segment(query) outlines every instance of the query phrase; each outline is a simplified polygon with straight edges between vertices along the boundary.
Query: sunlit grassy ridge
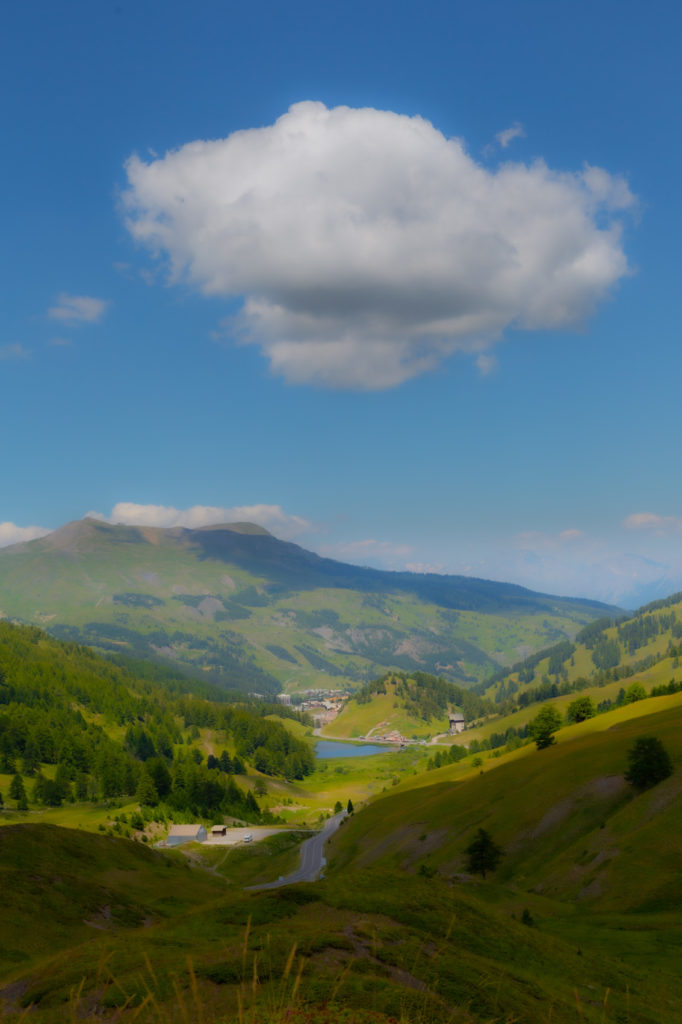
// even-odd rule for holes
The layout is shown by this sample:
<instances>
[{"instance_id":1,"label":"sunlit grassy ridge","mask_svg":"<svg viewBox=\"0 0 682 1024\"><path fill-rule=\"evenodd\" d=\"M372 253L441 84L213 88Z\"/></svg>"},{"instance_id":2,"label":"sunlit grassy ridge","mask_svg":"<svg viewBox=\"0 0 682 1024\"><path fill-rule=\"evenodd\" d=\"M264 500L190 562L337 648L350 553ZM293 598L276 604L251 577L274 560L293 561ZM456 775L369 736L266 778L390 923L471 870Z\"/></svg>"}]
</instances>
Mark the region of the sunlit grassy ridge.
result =
<instances>
[{"instance_id":1,"label":"sunlit grassy ridge","mask_svg":"<svg viewBox=\"0 0 682 1024\"><path fill-rule=\"evenodd\" d=\"M677 667L677 648L682 640L682 596L677 594L664 601L654 602L631 615L600 619L587 626L577 634L574 644L561 643L562 650L549 651L544 658L541 651L525 662L519 662L509 673L497 672L493 681L487 688L481 687L488 696L504 702L505 694L517 697L545 682L559 686L572 685L578 680L601 687L611 681L637 678L653 669L655 675Z\"/></svg>"},{"instance_id":2,"label":"sunlit grassy ridge","mask_svg":"<svg viewBox=\"0 0 682 1024\"><path fill-rule=\"evenodd\" d=\"M396 683L388 679L385 685L387 693L373 695L371 702L364 704L351 700L334 720L322 728L321 734L349 738L368 737L387 734L396 731L408 738L425 738L447 730L449 726L447 714L425 720L408 714L401 699L396 692Z\"/></svg>"},{"instance_id":3,"label":"sunlit grassy ridge","mask_svg":"<svg viewBox=\"0 0 682 1024\"><path fill-rule=\"evenodd\" d=\"M635 701L682 688L680 661L682 654L682 604L678 594L669 599L657 602L628 617L598 620L581 630L574 643L564 640L547 651L531 656L507 673L497 672L489 684L476 686L465 698L471 703L475 695L480 695L487 706L464 708L468 725L465 731L454 737L440 736L439 745L456 745L478 755L492 749L497 756L529 740L527 729L543 704L551 704L562 717L564 729L571 724L575 699L587 700L590 714L601 714ZM382 710L377 703L375 713L372 707L359 709L363 722L371 728Z\"/></svg>"}]
</instances>

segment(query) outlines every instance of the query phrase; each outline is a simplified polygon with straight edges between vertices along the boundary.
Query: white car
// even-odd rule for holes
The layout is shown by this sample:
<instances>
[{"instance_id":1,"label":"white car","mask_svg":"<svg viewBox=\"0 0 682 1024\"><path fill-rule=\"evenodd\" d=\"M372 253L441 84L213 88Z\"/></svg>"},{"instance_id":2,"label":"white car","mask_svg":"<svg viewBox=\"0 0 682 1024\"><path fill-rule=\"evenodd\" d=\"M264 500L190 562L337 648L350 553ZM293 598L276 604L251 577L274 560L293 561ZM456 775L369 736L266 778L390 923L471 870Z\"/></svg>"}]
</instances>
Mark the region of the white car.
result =
<instances>
[{"instance_id":1,"label":"white car","mask_svg":"<svg viewBox=\"0 0 682 1024\"><path fill-rule=\"evenodd\" d=\"M253 837L251 833L247 833L243 838L243 842L246 843L252 842L253 838Z\"/></svg>"}]
</instances>

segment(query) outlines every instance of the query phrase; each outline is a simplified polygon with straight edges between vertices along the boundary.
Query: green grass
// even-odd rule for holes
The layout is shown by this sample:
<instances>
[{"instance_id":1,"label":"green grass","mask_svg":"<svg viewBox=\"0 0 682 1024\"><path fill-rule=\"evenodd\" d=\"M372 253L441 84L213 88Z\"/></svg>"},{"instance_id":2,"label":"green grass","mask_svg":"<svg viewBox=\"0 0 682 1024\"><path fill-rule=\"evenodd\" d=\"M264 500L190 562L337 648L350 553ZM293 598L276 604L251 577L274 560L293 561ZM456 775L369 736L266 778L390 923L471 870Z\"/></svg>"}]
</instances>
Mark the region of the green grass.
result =
<instances>
[{"instance_id":1,"label":"green grass","mask_svg":"<svg viewBox=\"0 0 682 1024\"><path fill-rule=\"evenodd\" d=\"M98 938L109 930L136 928L189 908L197 901L205 902L216 886L202 874L189 872L183 858L155 853L142 844L47 825L24 824L7 826L0 830L0 889L3 893L3 912L0 916L0 961L24 965L38 958L52 955L55 950Z\"/></svg>"},{"instance_id":2,"label":"green grass","mask_svg":"<svg viewBox=\"0 0 682 1024\"><path fill-rule=\"evenodd\" d=\"M201 861L205 866L221 875L232 887L239 888L266 883L287 875L295 871L300 862L300 844L313 833L309 831L293 832L284 831L249 846L241 845L235 848L203 845L193 845L193 856Z\"/></svg>"},{"instance_id":3,"label":"green grass","mask_svg":"<svg viewBox=\"0 0 682 1024\"><path fill-rule=\"evenodd\" d=\"M682 854L679 796L682 786L682 740L679 730L682 702L679 695L656 700L657 709L643 718L634 705L603 717L611 722L594 719L565 732L560 743L541 752L527 746L504 759L487 761L482 775L456 765L408 781L342 830L336 843L339 866L384 864L411 868L427 855L443 877L454 878L464 869L463 851L468 836L481 826L489 830L507 851L498 876L529 891L540 884L543 893L565 900L584 899L586 908L593 905L620 912L645 910L659 899L675 906L680 885L673 866ZM678 767L674 776L651 791L637 796L623 780L627 751L638 735L659 735Z\"/></svg>"},{"instance_id":4,"label":"green grass","mask_svg":"<svg viewBox=\"0 0 682 1024\"><path fill-rule=\"evenodd\" d=\"M131 842L40 826L0 829L0 884L7 895L0 925L0 944L5 951L0 990L13 993L16 1019L31 1004L34 1024L98 1019L145 1024L262 1024L282 1021L339 1024L392 1017L404 1024L670 1024L682 1002L678 965L682 934L682 791L682 694L632 705L562 732L557 745L541 752L529 747L484 763L483 774L460 765L413 776L412 752L363 759L348 777L330 760L314 778L318 796L351 781L387 790L344 823L330 848L325 882L249 894L241 888L290 871L302 837L283 833L249 848L192 847L190 869L183 853L165 857ZM649 792L635 794L622 780L628 747L642 734L658 735L674 758L675 774ZM482 825L505 850L498 872L483 881L467 875L463 849ZM397 767L398 786L391 786L387 772Z\"/></svg>"}]
</instances>

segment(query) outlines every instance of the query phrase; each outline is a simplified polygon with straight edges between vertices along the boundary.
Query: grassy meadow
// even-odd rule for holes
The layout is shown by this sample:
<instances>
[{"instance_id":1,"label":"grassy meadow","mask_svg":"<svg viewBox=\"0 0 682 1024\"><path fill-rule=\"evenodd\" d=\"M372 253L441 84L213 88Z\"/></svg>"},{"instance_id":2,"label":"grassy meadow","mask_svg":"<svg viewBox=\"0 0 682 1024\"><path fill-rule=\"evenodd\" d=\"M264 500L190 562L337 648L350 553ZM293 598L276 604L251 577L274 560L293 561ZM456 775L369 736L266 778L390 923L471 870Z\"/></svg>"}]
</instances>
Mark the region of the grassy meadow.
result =
<instances>
[{"instance_id":1,"label":"grassy meadow","mask_svg":"<svg viewBox=\"0 0 682 1024\"><path fill-rule=\"evenodd\" d=\"M77 1021L129 1024L495 1024L682 1024L682 984L678 964L682 935L682 692L619 703L620 690L640 681L647 692L674 679L679 657L670 625L628 653L637 668L593 671L577 691L570 684L595 649L578 644L557 675L567 690L548 699L564 714L577 694L612 703L605 712L561 728L544 751L531 742L472 750L459 762L432 769L434 753L447 747L421 743L367 757L321 759L312 773L296 780L258 770L249 762L238 786L258 797L261 819L282 825L268 840L232 848L194 844L170 852L153 848L172 820L197 820L189 808L172 815L164 802L142 809L131 795L46 806L35 801L27 774L28 810L20 812L9 796L12 772L0 773L0 885L4 900L0 924L0 1021L4 1024L73 1024ZM96 699L75 686L57 701L66 724L80 692L84 723L99 725L101 742L123 744L135 715L162 716L165 730L173 735L172 760L198 764L239 749L237 734L218 726L206 700L167 704L155 685L125 697L125 678L73 648L64 653L82 673L98 671L103 676L92 692L117 711L98 712ZM403 680L403 689L387 678L382 691L352 703L327 732L352 738L380 726L426 737L440 732L444 723L406 714L419 685L433 708L435 681ZM350 798L355 808L328 845L323 880L267 891L248 890L288 874L297 866L301 841ZM642 735L658 737L672 758L673 774L649 790L637 791L625 779L629 751ZM52 693L51 643L27 632L13 662L7 652L4 666L15 696L32 651L41 656L32 684L37 695ZM445 743L471 744L526 724L538 713L538 702L484 719ZM465 850L482 827L503 851L499 864L483 877L473 871ZM303 721L266 715L262 727L279 721L283 738L314 744L315 738ZM608 625L596 643L617 642L622 659L627 635ZM537 685L550 665L543 659L533 667ZM144 810L144 832L131 829L131 818ZM39 766L45 779L54 779L58 765Z\"/></svg>"},{"instance_id":2,"label":"grassy meadow","mask_svg":"<svg viewBox=\"0 0 682 1024\"><path fill-rule=\"evenodd\" d=\"M29 1019L37 1024L85 1020L234 1024L285 1021L426 1024L449 1021L465 1024L673 1024L681 1018L682 992L678 963L682 932L682 729L682 694L634 703L560 731L557 744L539 752L532 745L485 760L480 768L464 762L429 772L418 771L414 751L327 763L299 788L324 799L375 786L332 839L324 881L265 892L245 892L244 887L285 875L296 862L303 832L280 833L260 844L232 849L193 846L164 854L119 837L33 823L0 828L0 867L5 904L0 927L0 1002L3 1024ZM672 757L675 773L651 790L638 793L623 778L629 748L640 735L659 736ZM504 851L497 870L483 878L468 872L465 848L478 828L484 827Z\"/></svg>"}]
</instances>

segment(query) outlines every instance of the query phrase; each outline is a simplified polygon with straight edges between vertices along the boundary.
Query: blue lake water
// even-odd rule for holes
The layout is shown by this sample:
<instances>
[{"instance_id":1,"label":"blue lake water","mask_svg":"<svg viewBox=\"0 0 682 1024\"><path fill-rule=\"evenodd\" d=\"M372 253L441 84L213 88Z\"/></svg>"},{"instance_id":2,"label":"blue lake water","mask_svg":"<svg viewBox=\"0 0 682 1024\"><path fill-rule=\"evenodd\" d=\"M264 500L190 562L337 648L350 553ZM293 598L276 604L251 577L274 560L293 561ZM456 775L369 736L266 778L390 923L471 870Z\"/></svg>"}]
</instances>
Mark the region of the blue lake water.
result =
<instances>
[{"instance_id":1,"label":"blue lake water","mask_svg":"<svg viewBox=\"0 0 682 1024\"><path fill-rule=\"evenodd\" d=\"M317 759L328 759L337 758L360 757L389 752L396 749L395 747L383 745L381 746L373 744L360 744L326 741L317 741L315 753Z\"/></svg>"}]
</instances>

